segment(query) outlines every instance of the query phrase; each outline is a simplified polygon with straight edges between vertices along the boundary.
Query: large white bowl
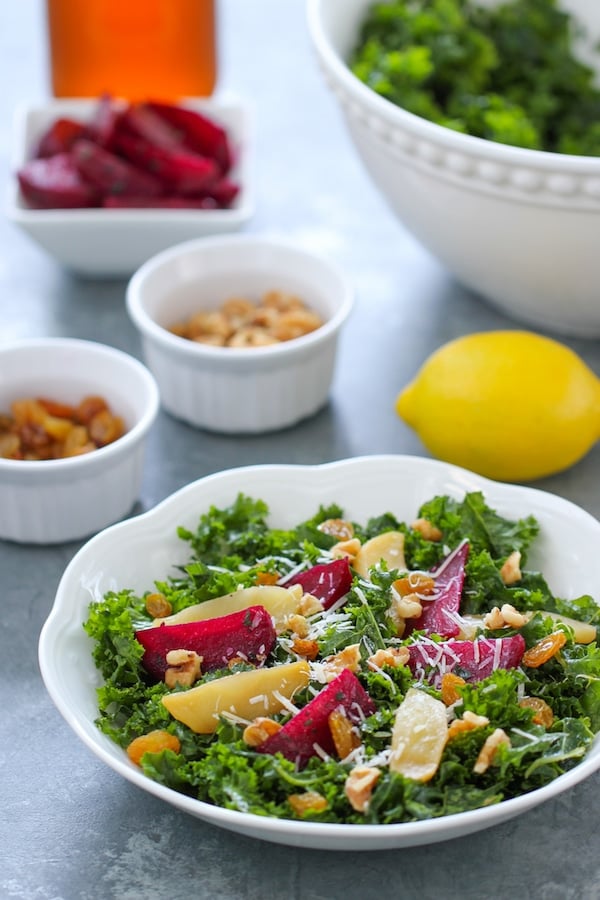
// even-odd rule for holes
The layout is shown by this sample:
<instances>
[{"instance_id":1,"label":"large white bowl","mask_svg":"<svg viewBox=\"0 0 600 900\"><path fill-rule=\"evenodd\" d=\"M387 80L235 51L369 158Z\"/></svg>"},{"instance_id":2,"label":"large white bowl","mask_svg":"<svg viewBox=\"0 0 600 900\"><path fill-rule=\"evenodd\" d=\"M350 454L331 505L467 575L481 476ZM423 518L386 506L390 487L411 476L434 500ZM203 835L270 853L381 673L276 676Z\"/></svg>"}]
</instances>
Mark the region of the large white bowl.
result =
<instances>
[{"instance_id":1,"label":"large white bowl","mask_svg":"<svg viewBox=\"0 0 600 900\"><path fill-rule=\"evenodd\" d=\"M389 510L404 521L413 517L421 503L440 492L461 499L466 491L481 490L499 513L513 519L535 514L542 528L534 551L529 554L530 568L543 570L554 593L568 598L600 589L600 523L580 508L556 496L533 489L492 482L461 469L438 461L406 456L370 456L316 466L267 465L235 469L215 474L186 486L146 514L114 526L92 539L76 554L61 579L53 607L40 635L39 656L42 675L53 701L78 737L105 763L135 785L179 809L228 830L277 843L321 849L370 850L428 844L476 832L516 816L562 793L600 768L600 745L597 741L586 757L572 770L538 790L489 807L432 820L390 825L341 825L273 819L216 807L173 791L145 777L118 746L96 728L96 687L102 682L92 660L92 643L82 628L91 601L100 600L106 591L129 588L138 593L153 589L155 581L176 574L175 566L186 563L189 548L175 535L178 525L195 531L200 517L211 506L228 507L240 492L266 501L270 508L272 526L289 528L315 513L320 504L341 503L349 517L360 521Z\"/></svg>"},{"instance_id":2,"label":"large white bowl","mask_svg":"<svg viewBox=\"0 0 600 900\"><path fill-rule=\"evenodd\" d=\"M124 435L112 443L84 455L54 460L24 461L0 458L0 538L24 543L51 544L84 538L119 520L130 511L138 497L142 479L146 437L158 413L159 397L155 380L143 364L128 354L104 344L77 339L42 338L25 340L0 347L0 412L8 413L13 400L43 396L63 403L76 405L87 395L100 395L106 400L113 413L123 418L126 430Z\"/></svg>"},{"instance_id":3,"label":"large white bowl","mask_svg":"<svg viewBox=\"0 0 600 900\"><path fill-rule=\"evenodd\" d=\"M597 249L597 235L600 230L600 159L521 149L458 133L412 114L375 93L352 74L346 62L357 41L360 23L374 0L307 0L309 28L318 62L342 112L350 136L372 180L404 225L464 284L516 319L561 333L590 338L600 336L600 255ZM575 13L588 30L587 47L600 37L600 4L583 0L564 0L563 7Z\"/></svg>"},{"instance_id":4,"label":"large white bowl","mask_svg":"<svg viewBox=\"0 0 600 900\"><path fill-rule=\"evenodd\" d=\"M127 311L141 334L145 360L159 383L162 404L169 413L193 425L223 433L259 433L287 427L314 413L326 403L334 373L339 331L352 309L353 291L344 275L331 261L283 241L262 237L240 235L201 239L173 247L145 263L131 279L126 292ZM246 348L209 346L174 335L168 327L202 310L217 310L226 299L242 296L256 302L271 289L298 296L312 310L319 314L324 325L304 336L268 346Z\"/></svg>"},{"instance_id":5,"label":"large white bowl","mask_svg":"<svg viewBox=\"0 0 600 900\"><path fill-rule=\"evenodd\" d=\"M6 209L7 218L65 267L84 277L128 277L146 260L163 249L186 240L212 234L220 234L239 230L250 218L254 210L253 190L252 139L250 113L246 105L236 99L203 99L191 98L182 103L192 109L204 112L227 129L237 159L230 178L240 184L240 191L231 208L211 210L159 209L30 209L23 198L15 174L19 167L29 159L43 131L59 117L66 116L84 122L89 120L97 105L96 99L48 100L42 104L22 106L15 115L15 139L12 163L13 176L10 181Z\"/></svg>"}]
</instances>

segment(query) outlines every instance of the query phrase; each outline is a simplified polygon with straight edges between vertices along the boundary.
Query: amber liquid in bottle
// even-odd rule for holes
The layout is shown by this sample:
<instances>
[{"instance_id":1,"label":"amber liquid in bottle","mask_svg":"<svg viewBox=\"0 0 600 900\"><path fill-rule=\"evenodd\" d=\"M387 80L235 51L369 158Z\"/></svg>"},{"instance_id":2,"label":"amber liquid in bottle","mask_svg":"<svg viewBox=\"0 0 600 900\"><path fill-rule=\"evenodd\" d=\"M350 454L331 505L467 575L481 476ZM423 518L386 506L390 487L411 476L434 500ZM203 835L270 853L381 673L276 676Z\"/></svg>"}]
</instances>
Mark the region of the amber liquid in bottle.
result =
<instances>
[{"instance_id":1,"label":"amber liquid in bottle","mask_svg":"<svg viewBox=\"0 0 600 900\"><path fill-rule=\"evenodd\" d=\"M214 0L47 0L47 15L52 91L55 97L97 97L104 93L131 100L155 99L174 100L187 96L209 96L214 90L216 79L216 30Z\"/></svg>"}]
</instances>

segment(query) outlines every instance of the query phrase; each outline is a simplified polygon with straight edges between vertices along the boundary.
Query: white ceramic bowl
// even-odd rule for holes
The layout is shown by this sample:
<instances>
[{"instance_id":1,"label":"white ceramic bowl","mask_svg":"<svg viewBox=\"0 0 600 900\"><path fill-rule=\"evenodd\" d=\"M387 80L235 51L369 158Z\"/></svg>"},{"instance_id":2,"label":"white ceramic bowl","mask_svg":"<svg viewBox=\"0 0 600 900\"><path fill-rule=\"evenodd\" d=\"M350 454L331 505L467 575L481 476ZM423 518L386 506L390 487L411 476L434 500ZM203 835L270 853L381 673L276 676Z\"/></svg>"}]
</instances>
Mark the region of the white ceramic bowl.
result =
<instances>
[{"instance_id":1,"label":"white ceramic bowl","mask_svg":"<svg viewBox=\"0 0 600 900\"><path fill-rule=\"evenodd\" d=\"M162 405L169 413L193 425L223 433L257 433L283 428L311 415L326 403L334 371L338 334L351 309L354 294L344 276L329 261L286 243L264 237L229 236L188 242L168 250L145 263L129 282L126 298L128 312L141 334L145 360L158 381ZM268 290L279 290L296 295L325 321L321 327L305 336L273 345L249 348L217 347L198 343L172 334L167 328L201 310L216 310L227 298L243 296L255 302Z\"/></svg>"},{"instance_id":2,"label":"white ceramic bowl","mask_svg":"<svg viewBox=\"0 0 600 900\"><path fill-rule=\"evenodd\" d=\"M129 512L137 499L142 479L145 439L156 417L159 405L158 389L152 376L143 364L126 353L100 343L75 339L45 338L25 340L0 347L0 412L8 413L13 400L41 396L69 404L77 404L85 395L100 395L107 401L112 412L124 419L126 433L114 442L84 455L55 460L23 461L0 458L0 539L39 544L51 544L84 538L119 520Z\"/></svg>"},{"instance_id":3,"label":"white ceramic bowl","mask_svg":"<svg viewBox=\"0 0 600 900\"><path fill-rule=\"evenodd\" d=\"M345 62L357 42L358 28L373 0L307 0L309 28L317 59L343 115L349 135L372 180L404 225L464 284L516 319L561 333L590 338L600 336L600 260L596 237L600 228L600 158L579 157L517 148L454 132L412 114L375 93L352 74ZM600 4L582 0L564 0L563 7L576 13L589 31L588 44L600 38Z\"/></svg>"},{"instance_id":4,"label":"white ceramic bowl","mask_svg":"<svg viewBox=\"0 0 600 900\"><path fill-rule=\"evenodd\" d=\"M492 482L464 470L437 461L407 456L370 456L316 466L265 465L224 471L187 485L146 514L111 527L87 543L73 558L60 581L53 608L42 630L38 649L42 676L55 705L79 738L106 764L135 785L179 809L218 826L267 841L298 846L349 851L386 849L433 843L479 831L512 818L571 788L600 768L600 744L598 740L578 765L542 788L492 806L431 820L389 825L344 825L274 819L216 807L169 789L148 778L128 760L125 752L96 728L96 689L102 681L92 661L92 643L82 628L91 601L102 599L106 591L130 588L138 594L154 588L154 580L163 580L188 560L188 546L177 537L178 525L194 531L201 515L213 505L222 508L233 503L239 492L265 501L270 508L269 523L275 527L288 528L313 515L321 504L340 503L350 518L361 521L389 510L402 520L411 520L421 503L440 493L461 499L466 491L480 490L500 514L515 519L534 514L542 530L527 558L530 569L542 571L557 596L574 597L597 589L600 582L600 523L580 508L559 497L535 489Z\"/></svg>"},{"instance_id":5,"label":"white ceramic bowl","mask_svg":"<svg viewBox=\"0 0 600 900\"><path fill-rule=\"evenodd\" d=\"M83 122L88 121L97 104L95 99L49 100L42 104L25 106L17 111L15 125L15 142L12 163L13 176L10 182L6 210L7 218L26 233L61 264L80 275L88 277L129 277L142 262L156 253L177 243L204 235L225 233L238 230L250 219L254 208L252 178L252 141L249 109L238 100L188 99L184 105L203 112L227 128L237 160L230 177L239 183L241 190L230 209L204 210L154 209L30 209L24 200L14 173L29 159L40 136L47 127L60 116L67 116Z\"/></svg>"}]
</instances>

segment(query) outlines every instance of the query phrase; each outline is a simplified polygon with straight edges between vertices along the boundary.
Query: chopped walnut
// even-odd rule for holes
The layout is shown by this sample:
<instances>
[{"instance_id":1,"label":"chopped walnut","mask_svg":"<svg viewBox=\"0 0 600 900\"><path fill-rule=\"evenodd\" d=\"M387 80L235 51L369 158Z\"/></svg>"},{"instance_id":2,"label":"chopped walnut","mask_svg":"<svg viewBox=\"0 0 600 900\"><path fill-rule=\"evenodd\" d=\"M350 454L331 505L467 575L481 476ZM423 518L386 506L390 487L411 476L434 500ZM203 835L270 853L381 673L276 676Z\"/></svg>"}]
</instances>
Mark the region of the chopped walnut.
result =
<instances>
[{"instance_id":1,"label":"chopped walnut","mask_svg":"<svg viewBox=\"0 0 600 900\"><path fill-rule=\"evenodd\" d=\"M381 774L381 772L378 768L365 765L360 765L351 770L345 782L344 789L347 797L351 805L355 811L363 813L367 811L372 795L373 789Z\"/></svg>"},{"instance_id":2,"label":"chopped walnut","mask_svg":"<svg viewBox=\"0 0 600 900\"><path fill-rule=\"evenodd\" d=\"M285 619L286 630L288 630L300 638L305 638L309 632L309 624L305 616L300 614L292 614Z\"/></svg>"},{"instance_id":3,"label":"chopped walnut","mask_svg":"<svg viewBox=\"0 0 600 900\"><path fill-rule=\"evenodd\" d=\"M527 621L527 617L519 612L511 604L503 604L501 608L495 607L488 613L484 616L483 621L484 626L491 630L499 629L504 627L521 628Z\"/></svg>"},{"instance_id":4,"label":"chopped walnut","mask_svg":"<svg viewBox=\"0 0 600 900\"><path fill-rule=\"evenodd\" d=\"M451 722L448 728L447 740L451 740L459 734L471 730L489 725L489 720L487 717L478 715L469 710L465 710L463 714L462 718L456 719Z\"/></svg>"},{"instance_id":5,"label":"chopped walnut","mask_svg":"<svg viewBox=\"0 0 600 900\"><path fill-rule=\"evenodd\" d=\"M511 585L516 583L521 580L522 576L520 568L521 555L520 551L515 550L507 558L500 570L500 575L505 585Z\"/></svg>"},{"instance_id":6,"label":"chopped walnut","mask_svg":"<svg viewBox=\"0 0 600 900\"><path fill-rule=\"evenodd\" d=\"M411 525L412 529L420 533L423 539L438 542L442 539L442 534L441 530L427 519L425 518L418 518Z\"/></svg>"},{"instance_id":7,"label":"chopped walnut","mask_svg":"<svg viewBox=\"0 0 600 900\"><path fill-rule=\"evenodd\" d=\"M498 749L502 745L511 746L510 739L503 729L497 728L485 741L480 751L472 771L477 774L481 774L485 773L491 764Z\"/></svg>"},{"instance_id":8,"label":"chopped walnut","mask_svg":"<svg viewBox=\"0 0 600 900\"><path fill-rule=\"evenodd\" d=\"M323 612L323 603L316 597L309 593L304 593L299 601L298 608L298 613L303 616L308 617Z\"/></svg>"},{"instance_id":9,"label":"chopped walnut","mask_svg":"<svg viewBox=\"0 0 600 900\"><path fill-rule=\"evenodd\" d=\"M187 319L173 324L169 330L180 337L224 347L258 347L290 340L312 332L323 325L323 319L299 298L280 291L268 291L257 304L244 297L234 296L224 301L218 309L198 311Z\"/></svg>"},{"instance_id":10,"label":"chopped walnut","mask_svg":"<svg viewBox=\"0 0 600 900\"><path fill-rule=\"evenodd\" d=\"M166 658L168 666L166 670L164 679L167 686L172 689L177 685L188 687L194 684L196 680L200 677L202 657L195 652L182 649L168 651Z\"/></svg>"},{"instance_id":11,"label":"chopped walnut","mask_svg":"<svg viewBox=\"0 0 600 900\"><path fill-rule=\"evenodd\" d=\"M249 659L236 655L228 659L227 665L227 669L232 670L236 666L242 664L247 664Z\"/></svg>"},{"instance_id":12,"label":"chopped walnut","mask_svg":"<svg viewBox=\"0 0 600 900\"><path fill-rule=\"evenodd\" d=\"M243 741L249 746L254 747L258 746L280 730L282 726L277 722L267 717L257 717L245 728L242 737Z\"/></svg>"},{"instance_id":13,"label":"chopped walnut","mask_svg":"<svg viewBox=\"0 0 600 900\"><path fill-rule=\"evenodd\" d=\"M410 594L403 596L395 594L388 610L388 615L395 629L397 637L401 637L404 633L407 619L418 619L422 613L422 606L420 600L416 594Z\"/></svg>"},{"instance_id":14,"label":"chopped walnut","mask_svg":"<svg viewBox=\"0 0 600 900\"><path fill-rule=\"evenodd\" d=\"M350 540L354 535L354 528L351 522L339 518L337 519L329 519L325 520L318 526L318 530L335 537L341 541Z\"/></svg>"},{"instance_id":15,"label":"chopped walnut","mask_svg":"<svg viewBox=\"0 0 600 900\"><path fill-rule=\"evenodd\" d=\"M361 658L360 644L353 644L345 648L336 654L325 658L323 664L327 681L331 681L345 669L355 672L359 670Z\"/></svg>"},{"instance_id":16,"label":"chopped walnut","mask_svg":"<svg viewBox=\"0 0 600 900\"><path fill-rule=\"evenodd\" d=\"M422 605L419 596L414 593L403 596L397 595L393 597L392 604L394 606L396 614L404 619L419 618L422 613Z\"/></svg>"},{"instance_id":17,"label":"chopped walnut","mask_svg":"<svg viewBox=\"0 0 600 900\"><path fill-rule=\"evenodd\" d=\"M504 627L505 622L499 607L495 606L483 617L483 624L487 629L494 630Z\"/></svg>"},{"instance_id":18,"label":"chopped walnut","mask_svg":"<svg viewBox=\"0 0 600 900\"><path fill-rule=\"evenodd\" d=\"M410 658L410 654L407 647L401 647L397 648L391 648L379 649L367 659L367 665L372 669L382 668L385 664L392 667L398 667L407 664Z\"/></svg>"}]
</instances>

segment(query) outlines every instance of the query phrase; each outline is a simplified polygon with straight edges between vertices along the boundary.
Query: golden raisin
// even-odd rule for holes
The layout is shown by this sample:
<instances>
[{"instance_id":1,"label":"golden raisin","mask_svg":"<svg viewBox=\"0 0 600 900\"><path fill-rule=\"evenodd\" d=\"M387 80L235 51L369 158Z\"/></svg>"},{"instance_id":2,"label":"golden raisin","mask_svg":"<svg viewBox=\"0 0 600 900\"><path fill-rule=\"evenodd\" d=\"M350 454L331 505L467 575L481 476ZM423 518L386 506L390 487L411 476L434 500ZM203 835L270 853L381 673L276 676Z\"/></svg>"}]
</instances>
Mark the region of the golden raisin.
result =
<instances>
[{"instance_id":1,"label":"golden raisin","mask_svg":"<svg viewBox=\"0 0 600 900\"><path fill-rule=\"evenodd\" d=\"M168 749L178 753L180 750L180 741L175 735L163 730L155 730L144 735L139 736L132 741L127 748L127 754L130 760L137 765L140 765L142 756L146 753L157 753Z\"/></svg>"},{"instance_id":2,"label":"golden raisin","mask_svg":"<svg viewBox=\"0 0 600 900\"><path fill-rule=\"evenodd\" d=\"M435 581L431 576L418 572L411 572L393 582L392 587L400 596L406 596L412 593L423 596L430 596L435 590Z\"/></svg>"},{"instance_id":3,"label":"golden raisin","mask_svg":"<svg viewBox=\"0 0 600 900\"><path fill-rule=\"evenodd\" d=\"M271 736L275 734L280 730L282 726L274 720L267 717L256 717L244 730L242 737L247 746L256 747L265 742Z\"/></svg>"},{"instance_id":4,"label":"golden raisin","mask_svg":"<svg viewBox=\"0 0 600 900\"><path fill-rule=\"evenodd\" d=\"M319 646L317 641L303 638L297 638L293 641L292 648L293 652L302 657L311 660L315 660L319 653Z\"/></svg>"},{"instance_id":5,"label":"golden raisin","mask_svg":"<svg viewBox=\"0 0 600 900\"><path fill-rule=\"evenodd\" d=\"M360 745L360 739L353 726L343 709L336 709L329 714L328 719L329 727L336 751L340 759L344 759L355 749Z\"/></svg>"},{"instance_id":6,"label":"golden raisin","mask_svg":"<svg viewBox=\"0 0 600 900\"><path fill-rule=\"evenodd\" d=\"M256 585L276 585L280 577L278 573L274 572L265 572L267 571L257 573L256 580Z\"/></svg>"},{"instance_id":7,"label":"golden raisin","mask_svg":"<svg viewBox=\"0 0 600 900\"><path fill-rule=\"evenodd\" d=\"M536 697L524 697L519 703L520 707L529 708L534 712L532 719L532 723L541 725L547 728L553 724L554 716L552 709L543 699Z\"/></svg>"},{"instance_id":8,"label":"golden raisin","mask_svg":"<svg viewBox=\"0 0 600 900\"><path fill-rule=\"evenodd\" d=\"M566 642L566 636L564 632L560 631L549 634L537 643L523 654L522 661L523 665L528 667L537 668L549 660L556 655Z\"/></svg>"},{"instance_id":9,"label":"golden raisin","mask_svg":"<svg viewBox=\"0 0 600 900\"><path fill-rule=\"evenodd\" d=\"M312 811L316 812L325 810L328 806L327 799L317 792L310 791L300 794L293 794L288 797L289 804L297 815L302 815L307 812Z\"/></svg>"},{"instance_id":10,"label":"golden raisin","mask_svg":"<svg viewBox=\"0 0 600 900\"><path fill-rule=\"evenodd\" d=\"M441 679L441 698L446 706L451 706L462 698L457 690L457 686L466 684L466 680L461 677L452 673L445 673Z\"/></svg>"},{"instance_id":11,"label":"golden raisin","mask_svg":"<svg viewBox=\"0 0 600 900\"><path fill-rule=\"evenodd\" d=\"M172 611L172 606L171 604L162 593L150 593L145 599L145 607L148 614L154 618L162 618L170 615Z\"/></svg>"}]
</instances>

